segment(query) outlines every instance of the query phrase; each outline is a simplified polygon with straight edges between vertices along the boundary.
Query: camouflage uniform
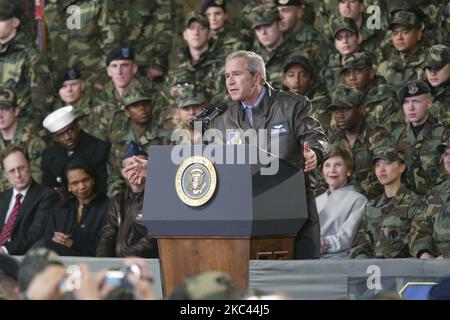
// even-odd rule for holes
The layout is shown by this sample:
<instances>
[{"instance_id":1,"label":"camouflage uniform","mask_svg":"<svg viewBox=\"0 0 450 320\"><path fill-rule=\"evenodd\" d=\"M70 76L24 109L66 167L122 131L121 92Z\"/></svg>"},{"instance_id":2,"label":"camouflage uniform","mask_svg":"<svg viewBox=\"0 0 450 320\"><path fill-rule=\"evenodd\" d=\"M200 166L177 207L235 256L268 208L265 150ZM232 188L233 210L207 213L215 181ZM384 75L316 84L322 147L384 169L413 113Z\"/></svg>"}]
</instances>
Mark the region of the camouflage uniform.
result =
<instances>
[{"instance_id":1,"label":"camouflage uniform","mask_svg":"<svg viewBox=\"0 0 450 320\"><path fill-rule=\"evenodd\" d=\"M416 194L402 185L395 196L390 199L384 195L374 200L370 201L366 207L361 225L354 242L350 254L351 258L406 258L410 256L409 252L409 248L411 221L420 208L419 199Z\"/></svg>"},{"instance_id":2,"label":"camouflage uniform","mask_svg":"<svg viewBox=\"0 0 450 320\"><path fill-rule=\"evenodd\" d=\"M120 19L115 1L111 0L50 0L48 4L45 8L45 15L48 31L48 55L52 63L54 71L58 74L60 66L78 66L82 73L88 86L90 86L100 78L106 78L105 72L105 61L104 56L108 54L113 48L117 47L121 38ZM67 12L69 7L74 8L79 8L81 13L78 20L76 12L72 14ZM80 28L74 24L80 21Z\"/></svg>"},{"instance_id":3,"label":"camouflage uniform","mask_svg":"<svg viewBox=\"0 0 450 320\"><path fill-rule=\"evenodd\" d=\"M326 48L326 44L323 40L324 47L320 48L324 53L318 52L319 48L312 40L322 39L321 35L312 27L304 24L298 33L291 33L291 35L287 35L282 44L270 51L261 44L258 39L254 40L253 51L261 55L265 63L266 68L267 80L272 86L278 89L282 89L283 67L286 57L297 52L303 52L310 56L318 59L320 63L324 63L325 59L321 60L318 58L323 57L327 54ZM252 9L252 25L253 29L261 25L268 25L280 20L280 17L277 8L273 6L262 5Z\"/></svg>"},{"instance_id":4,"label":"camouflage uniform","mask_svg":"<svg viewBox=\"0 0 450 320\"><path fill-rule=\"evenodd\" d=\"M439 181L433 185L424 200L421 214L417 215L413 221L410 251L412 256L420 257L422 251L427 251L436 257L441 255L445 258L450 258L450 173L445 172ZM443 140L446 141L437 148L439 152L444 153L447 148L450 148L450 134Z\"/></svg>"},{"instance_id":5,"label":"camouflage uniform","mask_svg":"<svg viewBox=\"0 0 450 320\"><path fill-rule=\"evenodd\" d=\"M363 88L364 98L364 114L367 124L374 129L377 126L389 126L390 122L395 120L401 110L395 93L386 82L384 78L376 75L367 88ZM362 69L368 67L373 69L373 63L372 58L368 53L362 52L357 52L343 58L341 74L350 69Z\"/></svg>"},{"instance_id":6,"label":"camouflage uniform","mask_svg":"<svg viewBox=\"0 0 450 320\"><path fill-rule=\"evenodd\" d=\"M419 257L421 251L426 250L436 257L442 255L446 258L450 258L450 177L449 175L444 179L442 179L433 185L430 191L428 192L423 205L423 212L415 217L412 224L411 237L411 255L415 257Z\"/></svg>"},{"instance_id":7,"label":"camouflage uniform","mask_svg":"<svg viewBox=\"0 0 450 320\"><path fill-rule=\"evenodd\" d=\"M2 138L0 141L0 153L6 150L10 145L16 145L21 147L26 150L30 157L30 161L32 172L33 179L40 184L42 180L42 173L41 164L43 151L46 149L47 145L46 143L40 136L36 135L36 128L31 124L26 124L22 121L19 121L17 129L15 134L13 138L7 146ZM4 175L1 175L0 180L0 192L10 188L8 181Z\"/></svg>"},{"instance_id":8,"label":"camouflage uniform","mask_svg":"<svg viewBox=\"0 0 450 320\"><path fill-rule=\"evenodd\" d=\"M412 80L425 78L425 74L423 69L425 61L425 51L421 46L415 53L407 54L403 54L396 51L391 57L389 57L379 65L377 74L384 77L393 90L397 91L405 82Z\"/></svg>"},{"instance_id":9,"label":"camouflage uniform","mask_svg":"<svg viewBox=\"0 0 450 320\"><path fill-rule=\"evenodd\" d=\"M433 105L430 112L443 123L450 124L450 77L445 81L445 82L435 87L431 85L430 86L433 96ZM432 47L427 50L426 59L425 63L424 68L429 68L433 70L440 70L450 63L450 48L442 45L437 45Z\"/></svg>"},{"instance_id":10,"label":"camouflage uniform","mask_svg":"<svg viewBox=\"0 0 450 320\"><path fill-rule=\"evenodd\" d=\"M417 44L417 48L413 52L405 53L398 52L393 46L391 40L383 50L384 61L379 65L377 73L385 78L395 91L396 91L406 82L410 80L421 79L424 77L424 73L425 53L426 43L423 41ZM421 30L423 26L417 15L411 11L407 11L399 10L391 15L389 27L391 29L397 25L410 29Z\"/></svg>"},{"instance_id":11,"label":"camouflage uniform","mask_svg":"<svg viewBox=\"0 0 450 320\"><path fill-rule=\"evenodd\" d=\"M53 97L50 84L52 83L50 72L46 58L33 47L25 35L23 31L19 29L16 37L6 43L0 45L0 82L5 88L9 88L15 91L17 95L18 104L21 109L21 113L20 117L26 121L34 122L35 126L39 125L43 117L48 111L53 101Z\"/></svg>"},{"instance_id":12,"label":"camouflage uniform","mask_svg":"<svg viewBox=\"0 0 450 320\"><path fill-rule=\"evenodd\" d=\"M290 67L294 65L299 65L306 69L309 73L309 75L313 80L312 87L302 95L306 96L311 102L312 107L311 111L311 115L318 120L327 135L330 133L331 115L327 110L327 108L331 101L328 93L317 72L317 68L309 57L305 55L294 54L286 59L283 66L284 78ZM290 90L283 85L283 90L288 91Z\"/></svg>"},{"instance_id":13,"label":"camouflage uniform","mask_svg":"<svg viewBox=\"0 0 450 320\"><path fill-rule=\"evenodd\" d=\"M371 128L365 120L361 119L362 122L361 129L353 145L348 140L344 131L337 129L337 131L329 135L330 143L336 145L342 145L347 147L352 153L353 157L354 169L352 173L351 180L357 191L367 196L368 199L372 199L378 196L382 193L382 188L375 175L373 169L373 153L377 146L377 140L388 135L387 131L380 127ZM343 85L339 85L334 93L333 100L328 109L331 114L334 108L339 107L361 107L364 99L363 93L357 90L348 88ZM378 139L374 141L373 137L377 134Z\"/></svg>"},{"instance_id":14,"label":"camouflage uniform","mask_svg":"<svg viewBox=\"0 0 450 320\"><path fill-rule=\"evenodd\" d=\"M333 50L334 53L330 54L328 58L328 63L325 68L321 70L320 74L326 85L328 92L332 93L340 81L340 74L342 67L342 61L344 58L337 50ZM349 31L354 34L358 33L357 32L357 27L353 19L344 18L340 17L333 20L332 21L330 26L333 39L333 43L335 38L335 37L339 31L345 30Z\"/></svg>"},{"instance_id":15,"label":"camouflage uniform","mask_svg":"<svg viewBox=\"0 0 450 320\"><path fill-rule=\"evenodd\" d=\"M173 34L172 27L172 5L171 0L150 0L140 1L126 0L119 3L120 8L121 20L124 32L126 35L126 46L133 47L136 53L135 63L144 71L151 69L157 70L165 72L167 68L168 62L167 58L170 52Z\"/></svg>"},{"instance_id":16,"label":"camouflage uniform","mask_svg":"<svg viewBox=\"0 0 450 320\"><path fill-rule=\"evenodd\" d=\"M111 80L105 84L104 89L95 93L95 105L91 111L90 117L87 122L94 126L91 130L93 135L102 140L109 141L109 135L113 129L112 123L116 113L124 110L124 101L127 97L134 87L149 94L153 91L147 78L142 76L137 75L125 90L121 98L115 88L114 84Z\"/></svg>"},{"instance_id":17,"label":"camouflage uniform","mask_svg":"<svg viewBox=\"0 0 450 320\"><path fill-rule=\"evenodd\" d=\"M419 194L425 194L428 189L435 183L439 176L439 167L440 155L436 148L442 141L444 135L448 133L449 127L439 122L430 113L422 128L416 137L411 124L398 126L391 131L391 135L388 142L382 142L387 145L396 146L407 155L406 160L407 170L405 174L406 178L406 185L412 190ZM405 84L404 88L411 91L410 87L419 82L416 81ZM418 92L414 95L421 95L422 93Z\"/></svg>"},{"instance_id":18,"label":"camouflage uniform","mask_svg":"<svg viewBox=\"0 0 450 320\"><path fill-rule=\"evenodd\" d=\"M225 56L235 51L243 50L247 50L249 46L243 41L241 40L240 35L237 34L231 30L229 30L225 28L225 29L217 33L214 37L218 47L222 49Z\"/></svg>"},{"instance_id":19,"label":"camouflage uniform","mask_svg":"<svg viewBox=\"0 0 450 320\"><path fill-rule=\"evenodd\" d=\"M126 117L124 109L115 113L111 123L112 129L110 133L109 140L112 144L109 163L108 164L108 174L109 178L108 183L108 195L113 196L124 189L126 184L120 172L121 164L121 158L131 141L138 143L142 150L146 151L150 145L164 144L166 143L165 139L161 134L161 129L157 126L157 117L152 117L151 121L148 125L148 129L143 134L139 135L133 130L131 120ZM150 101L152 98L145 92L136 87L131 89L128 95L123 99L124 107L129 106L141 101Z\"/></svg>"},{"instance_id":20,"label":"camouflage uniform","mask_svg":"<svg viewBox=\"0 0 450 320\"><path fill-rule=\"evenodd\" d=\"M182 56L179 56L176 63L171 66L169 73L164 85L165 95L170 100L165 102L172 105L173 101L170 93L170 89L173 84L184 82L188 79L190 83L194 84L196 88L206 93L208 100L215 98L223 101L225 93L225 85L223 77L224 73L224 64L225 58L223 50L219 45L217 38L211 38L208 43L209 49L200 56L199 60L193 63L188 45L182 51ZM192 11L186 15L185 20L184 29L188 28L191 21L195 20L209 29L209 23L207 18L203 15Z\"/></svg>"}]
</instances>

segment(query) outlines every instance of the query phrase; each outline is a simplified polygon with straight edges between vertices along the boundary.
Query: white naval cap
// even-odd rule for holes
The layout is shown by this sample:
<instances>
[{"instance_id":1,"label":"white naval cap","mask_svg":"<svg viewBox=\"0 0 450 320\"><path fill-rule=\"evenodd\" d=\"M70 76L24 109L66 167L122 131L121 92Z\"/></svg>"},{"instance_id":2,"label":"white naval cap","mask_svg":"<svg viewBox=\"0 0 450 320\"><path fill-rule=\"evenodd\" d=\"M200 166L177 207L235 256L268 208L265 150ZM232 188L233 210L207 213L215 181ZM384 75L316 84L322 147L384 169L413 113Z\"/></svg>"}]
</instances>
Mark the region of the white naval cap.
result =
<instances>
[{"instance_id":1,"label":"white naval cap","mask_svg":"<svg viewBox=\"0 0 450 320\"><path fill-rule=\"evenodd\" d=\"M43 125L49 132L54 133L62 129L72 123L76 118L75 114L73 112L73 106L66 106L56 110L48 115L43 121Z\"/></svg>"}]
</instances>

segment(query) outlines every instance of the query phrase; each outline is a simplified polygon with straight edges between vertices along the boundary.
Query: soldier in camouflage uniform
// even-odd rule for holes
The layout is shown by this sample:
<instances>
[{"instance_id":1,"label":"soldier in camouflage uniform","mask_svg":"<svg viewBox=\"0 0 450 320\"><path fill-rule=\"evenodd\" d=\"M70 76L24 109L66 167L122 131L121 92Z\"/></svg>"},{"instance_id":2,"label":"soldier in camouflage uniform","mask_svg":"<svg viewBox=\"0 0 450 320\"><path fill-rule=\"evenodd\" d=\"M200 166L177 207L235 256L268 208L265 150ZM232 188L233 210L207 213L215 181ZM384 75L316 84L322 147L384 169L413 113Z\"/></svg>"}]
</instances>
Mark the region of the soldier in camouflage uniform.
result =
<instances>
[{"instance_id":1,"label":"soldier in camouflage uniform","mask_svg":"<svg viewBox=\"0 0 450 320\"><path fill-rule=\"evenodd\" d=\"M96 82L102 83L106 78L104 74L105 66L105 56L114 48L118 46L121 39L121 29L119 13L115 0L50 0L45 7L45 16L48 32L48 53L55 75L59 73L61 69L68 65L78 67L82 73L88 86L92 86Z\"/></svg>"},{"instance_id":2,"label":"soldier in camouflage uniform","mask_svg":"<svg viewBox=\"0 0 450 320\"><path fill-rule=\"evenodd\" d=\"M363 105L364 111L364 116L368 125L373 128L377 126L389 126L390 122L394 120L393 117L399 118L400 110L395 91L391 90L383 77L376 75L373 66L372 56L365 52L356 52L356 53L343 57L341 74L346 85L349 87L357 89L364 93L364 101Z\"/></svg>"},{"instance_id":3,"label":"soldier in camouflage uniform","mask_svg":"<svg viewBox=\"0 0 450 320\"><path fill-rule=\"evenodd\" d=\"M208 19L212 34L216 39L218 47L221 47L225 55L227 55L232 52L240 50L246 50L249 45L241 40L241 36L228 28L226 24L227 20L226 9L226 0L207 0L203 2L202 9L202 13L205 14Z\"/></svg>"},{"instance_id":4,"label":"soldier in camouflage uniform","mask_svg":"<svg viewBox=\"0 0 450 320\"><path fill-rule=\"evenodd\" d=\"M329 24L337 17L350 18L354 20L360 37L360 48L374 54L374 56L378 57L377 51L380 49L380 45L384 39L385 33L383 30L382 25L377 29L373 22L373 18L369 14L365 12L365 8L364 1L360 0L354 1L338 1L334 0L334 2L338 2L338 4L332 13L326 24L322 25L324 36L330 41L334 41L332 29Z\"/></svg>"},{"instance_id":5,"label":"soldier in camouflage uniform","mask_svg":"<svg viewBox=\"0 0 450 320\"><path fill-rule=\"evenodd\" d=\"M203 94L197 91L193 84L186 84L183 86L178 86L174 91L174 95L176 102L176 111L175 118L177 121L177 129L183 129L181 130L177 130L173 132L172 138L176 137L175 141L172 140L171 143L176 144L192 144L201 143L202 132L195 131L191 124L194 117L199 114L206 105L206 100Z\"/></svg>"},{"instance_id":6,"label":"soldier in camouflage uniform","mask_svg":"<svg viewBox=\"0 0 450 320\"><path fill-rule=\"evenodd\" d=\"M253 9L259 5L268 4L273 4L274 0L248 0L241 10L240 17L241 30L240 30L242 37L246 43L249 43L249 45L252 45L255 39L255 35L252 26L252 18L251 14Z\"/></svg>"},{"instance_id":7,"label":"soldier in camouflage uniform","mask_svg":"<svg viewBox=\"0 0 450 320\"><path fill-rule=\"evenodd\" d=\"M406 164L408 169L406 173L406 186L418 194L424 195L429 188L434 184L440 175L439 166L440 155L436 148L442 141L443 137L449 130L449 126L440 122L428 112L432 105L432 97L428 86L423 80L414 80L405 84L401 89L399 93L400 102L402 105L407 125L401 124L395 127L391 132L388 141L382 141L384 145L396 146L406 154Z\"/></svg>"},{"instance_id":8,"label":"soldier in camouflage uniform","mask_svg":"<svg viewBox=\"0 0 450 320\"><path fill-rule=\"evenodd\" d=\"M349 148L353 154L354 168L351 178L355 188L359 192L365 195L369 200L381 195L382 189L374 175L372 162L373 158L373 153L376 147L376 143L372 139L376 132L379 137L388 135L387 131L382 128L369 126L363 115L363 110L364 94L360 91L355 89L349 88L344 85L338 85L333 95L333 100L327 110L332 113L338 130L332 134L329 134L330 143L337 145L343 145Z\"/></svg>"},{"instance_id":9,"label":"soldier in camouflage uniform","mask_svg":"<svg viewBox=\"0 0 450 320\"><path fill-rule=\"evenodd\" d=\"M33 178L36 182L41 183L42 179L41 161L43 152L46 147L45 141L35 134L36 130L31 123L27 123L19 119L19 115L21 111L17 103L15 92L0 87L0 133L1 137L0 142L0 153L1 153L11 146L20 146L27 152L30 158L30 162ZM0 180L0 193L11 187L5 175L1 175Z\"/></svg>"},{"instance_id":10,"label":"soldier in camouflage uniform","mask_svg":"<svg viewBox=\"0 0 450 320\"><path fill-rule=\"evenodd\" d=\"M261 55L265 63L267 75L267 82L277 89L282 89L283 73L283 65L287 56L299 51L304 51L312 56L314 55L314 52L292 37L288 42L280 28L281 25L280 18L277 8L272 5L262 5L252 9L253 28L257 39L254 42L253 51Z\"/></svg>"},{"instance_id":11,"label":"soldier in camouflage uniform","mask_svg":"<svg viewBox=\"0 0 450 320\"><path fill-rule=\"evenodd\" d=\"M31 40L20 27L21 22L20 13L10 0L0 0L0 19L1 23L0 38L0 85L15 91L17 96L18 104L21 110L21 118L28 122L32 122L38 127L42 118L48 111L52 102L51 81L50 71L45 57L34 48Z\"/></svg>"},{"instance_id":12,"label":"soldier in camouflage uniform","mask_svg":"<svg viewBox=\"0 0 450 320\"><path fill-rule=\"evenodd\" d=\"M450 125L450 48L442 45L435 45L427 50L425 61L425 73L427 78L427 82L431 89L433 96L433 105L430 111L432 115L439 119L443 123Z\"/></svg>"},{"instance_id":13,"label":"soldier in camouflage uniform","mask_svg":"<svg viewBox=\"0 0 450 320\"><path fill-rule=\"evenodd\" d=\"M224 62L225 58L222 49L218 44L217 39L213 38L209 39L210 30L209 21L204 15L197 12L191 11L185 16L183 36L187 44L183 51L182 57L170 67L168 78L165 83L164 89L168 98L171 98L170 91L171 85L187 79L194 83L196 88L207 94L206 98L209 102L213 97L223 101L225 94L225 90L223 77L224 71ZM169 101L170 105L174 101Z\"/></svg>"},{"instance_id":14,"label":"soldier in camouflage uniform","mask_svg":"<svg viewBox=\"0 0 450 320\"><path fill-rule=\"evenodd\" d=\"M411 221L418 212L420 208L420 198L413 192L405 187L401 182L401 177L406 168L404 161L404 155L398 150L390 148L383 148L375 151L373 159L376 175L381 184L384 186L384 194L368 203L366 207L361 225L353 244L350 254L350 258L406 258L410 256L409 252L409 248Z\"/></svg>"},{"instance_id":15,"label":"soldier in camouflage uniform","mask_svg":"<svg viewBox=\"0 0 450 320\"><path fill-rule=\"evenodd\" d=\"M56 82L56 88L58 92L60 100L57 103L54 110L66 105L72 105L74 109L73 111L77 117L79 125L87 132L94 135L97 130L97 125L99 124L91 122L91 115L97 102L94 95L90 91L83 80L81 73L77 68L72 67L62 70Z\"/></svg>"},{"instance_id":16,"label":"soldier in camouflage uniform","mask_svg":"<svg viewBox=\"0 0 450 320\"><path fill-rule=\"evenodd\" d=\"M394 48L389 56L379 65L377 73L385 78L387 82L391 85L393 89L397 91L404 83L410 80L419 79L423 78L424 74L424 70L425 54L423 44L423 24L415 13L411 11L398 11L393 14L390 21L389 28L392 32L391 41Z\"/></svg>"},{"instance_id":17,"label":"soldier in camouflage uniform","mask_svg":"<svg viewBox=\"0 0 450 320\"><path fill-rule=\"evenodd\" d=\"M283 90L290 91L297 94L306 96L311 102L312 107L311 114L320 122L322 127L328 135L330 130L331 116L327 109L328 106L331 101L324 85L318 75L317 68L308 56L295 54L286 59L283 68Z\"/></svg>"},{"instance_id":18,"label":"soldier in camouflage uniform","mask_svg":"<svg viewBox=\"0 0 450 320\"><path fill-rule=\"evenodd\" d=\"M444 258L450 258L450 165L450 135L448 135L442 144L438 145L438 151L444 154L443 158L444 172L440 180L434 184L432 188L428 191L427 195L424 200L421 214L417 215L414 219L412 225L411 248L410 246L411 255L418 258L426 259L435 257Z\"/></svg>"},{"instance_id":19,"label":"soldier in camouflage uniform","mask_svg":"<svg viewBox=\"0 0 450 320\"><path fill-rule=\"evenodd\" d=\"M121 18L124 34L126 34L126 46L134 48L136 53L135 62L138 65L140 73L147 76L150 80L161 80L167 70L168 62L168 57L170 52L173 35L172 26L172 5L171 0L151 0L139 1L127 0L119 2Z\"/></svg>"},{"instance_id":20,"label":"soldier in camouflage uniform","mask_svg":"<svg viewBox=\"0 0 450 320\"><path fill-rule=\"evenodd\" d=\"M148 94L151 94L153 87L147 78L137 74L138 66L134 63L135 53L133 49L128 47L119 47L109 53L106 60L107 66L107 73L110 79L105 85L103 90L95 92L96 100L96 104L91 113L90 123L94 123L96 127L92 129L92 134L97 137L108 142L109 135L112 130L112 120L115 113L124 110L124 100L129 94L131 87L137 87Z\"/></svg>"},{"instance_id":21,"label":"soldier in camouflage uniform","mask_svg":"<svg viewBox=\"0 0 450 320\"><path fill-rule=\"evenodd\" d=\"M333 92L339 82L340 74L342 67L342 58L359 51L359 37L357 27L353 19L340 17L333 20L331 24L332 32L334 39L334 44L337 51L329 56L328 65L321 70L320 74L325 83L329 93Z\"/></svg>"},{"instance_id":22,"label":"soldier in camouflage uniform","mask_svg":"<svg viewBox=\"0 0 450 320\"><path fill-rule=\"evenodd\" d=\"M131 140L135 142L144 150L147 150L150 145L166 144L165 137L161 135L160 129L157 124L157 118L152 115L152 98L149 94L138 87L132 87L129 93L124 99L124 110L116 112L112 121L112 129L110 133L109 140L112 144L109 163L108 164L109 181L108 186L108 196L113 196L124 189L126 185L124 180L120 172L121 162L121 155L125 152Z\"/></svg>"},{"instance_id":23,"label":"soldier in camouflage uniform","mask_svg":"<svg viewBox=\"0 0 450 320\"><path fill-rule=\"evenodd\" d=\"M314 57L316 63L319 68L323 68L328 61L328 57L331 52L331 48L328 42L318 30L311 25L304 22L304 13L305 6L304 1L294 0L277 0L276 2L280 17L281 18L280 29L282 31L287 42L295 42L295 45L299 51L312 57Z\"/></svg>"}]
</instances>

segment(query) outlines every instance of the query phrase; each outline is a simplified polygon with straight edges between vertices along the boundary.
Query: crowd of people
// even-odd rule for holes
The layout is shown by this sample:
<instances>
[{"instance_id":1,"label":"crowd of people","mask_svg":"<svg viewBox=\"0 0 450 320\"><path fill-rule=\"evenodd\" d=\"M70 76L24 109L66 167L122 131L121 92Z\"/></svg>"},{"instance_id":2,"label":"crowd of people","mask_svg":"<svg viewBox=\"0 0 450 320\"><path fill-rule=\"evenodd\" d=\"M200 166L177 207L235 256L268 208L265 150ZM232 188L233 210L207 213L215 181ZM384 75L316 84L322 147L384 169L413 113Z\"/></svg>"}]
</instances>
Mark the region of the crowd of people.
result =
<instances>
[{"instance_id":1,"label":"crowd of people","mask_svg":"<svg viewBox=\"0 0 450 320\"><path fill-rule=\"evenodd\" d=\"M0 254L24 255L31 249L47 248L60 255L79 256L157 258L157 244L142 221L144 187L148 146L180 144L171 134L178 129L185 129L189 137L181 143L195 143L203 139L191 126L192 120L206 105L226 102L229 108L209 123L209 127L221 131L227 143L246 142L237 138L241 129L269 129L269 135L276 131L279 139L279 157L304 170L307 184L308 219L296 238L295 258L300 259L329 258L450 258L449 184L450 178L450 4L441 1L369 0L312 1L304 0L254 0L245 2L237 18L227 15L233 0L200 0L195 11L181 14L176 0L130 1L49 0L43 8L44 23L38 27L26 1L0 0L0 149L3 174L0 179ZM366 10L370 4L378 5L381 15L370 15ZM180 20L180 31L172 22ZM67 10L74 5L80 10Z\"/></svg>"}]
</instances>

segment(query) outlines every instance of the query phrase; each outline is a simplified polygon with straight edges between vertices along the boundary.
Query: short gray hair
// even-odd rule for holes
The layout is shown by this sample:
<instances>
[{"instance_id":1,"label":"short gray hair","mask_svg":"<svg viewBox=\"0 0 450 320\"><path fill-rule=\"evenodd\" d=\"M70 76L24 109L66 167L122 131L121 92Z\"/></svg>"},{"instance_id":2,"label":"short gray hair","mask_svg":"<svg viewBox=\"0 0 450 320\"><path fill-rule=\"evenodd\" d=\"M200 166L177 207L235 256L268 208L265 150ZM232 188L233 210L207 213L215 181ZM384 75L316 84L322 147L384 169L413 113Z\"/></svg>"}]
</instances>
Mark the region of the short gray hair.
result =
<instances>
[{"instance_id":1,"label":"short gray hair","mask_svg":"<svg viewBox=\"0 0 450 320\"><path fill-rule=\"evenodd\" d=\"M244 58L246 61L248 70L250 74L254 75L258 72L260 72L262 76L263 83L267 82L266 81L266 70L264 61L260 55L256 53L251 51L250 51L241 50L230 53L226 58L225 63L226 64L230 61L237 58Z\"/></svg>"}]
</instances>

